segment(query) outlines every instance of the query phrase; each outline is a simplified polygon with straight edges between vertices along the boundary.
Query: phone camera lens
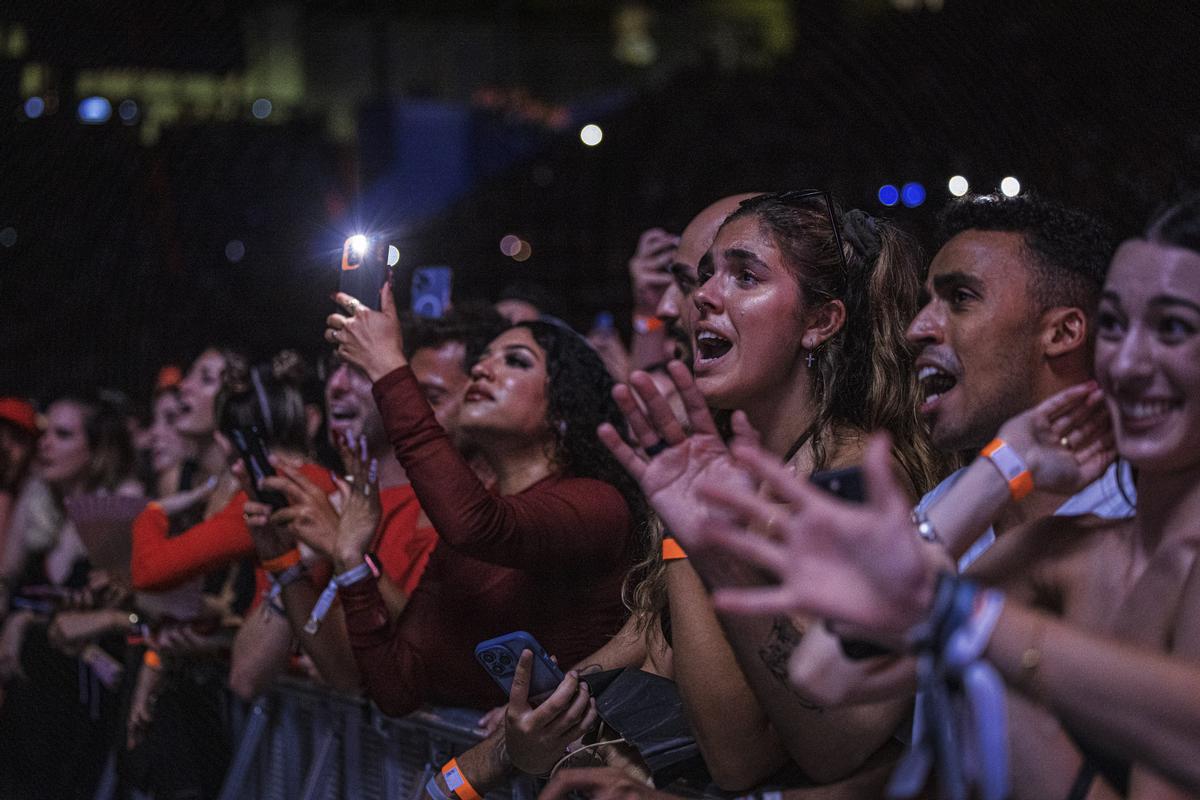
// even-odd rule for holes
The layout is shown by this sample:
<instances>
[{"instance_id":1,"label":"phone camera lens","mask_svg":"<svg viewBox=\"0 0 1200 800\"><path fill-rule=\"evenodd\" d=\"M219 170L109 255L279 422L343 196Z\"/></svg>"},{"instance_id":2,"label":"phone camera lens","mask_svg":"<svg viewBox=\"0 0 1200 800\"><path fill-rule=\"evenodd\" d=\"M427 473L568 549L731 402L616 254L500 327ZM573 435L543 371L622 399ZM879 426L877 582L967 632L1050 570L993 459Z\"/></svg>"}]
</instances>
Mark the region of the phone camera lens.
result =
<instances>
[{"instance_id":1,"label":"phone camera lens","mask_svg":"<svg viewBox=\"0 0 1200 800\"><path fill-rule=\"evenodd\" d=\"M493 663L496 659L495 655L491 651L486 651L480 656L485 663L489 664Z\"/></svg>"}]
</instances>

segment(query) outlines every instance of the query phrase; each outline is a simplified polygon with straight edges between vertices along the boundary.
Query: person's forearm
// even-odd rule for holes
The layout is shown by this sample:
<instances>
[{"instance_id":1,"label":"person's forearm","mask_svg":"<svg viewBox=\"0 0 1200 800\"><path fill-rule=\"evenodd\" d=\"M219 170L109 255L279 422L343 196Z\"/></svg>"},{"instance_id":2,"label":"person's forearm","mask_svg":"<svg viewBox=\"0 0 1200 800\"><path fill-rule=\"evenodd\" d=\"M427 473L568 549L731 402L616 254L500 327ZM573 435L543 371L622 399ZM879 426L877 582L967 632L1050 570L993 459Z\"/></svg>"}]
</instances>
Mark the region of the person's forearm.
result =
<instances>
[{"instance_id":1,"label":"person's forearm","mask_svg":"<svg viewBox=\"0 0 1200 800\"><path fill-rule=\"evenodd\" d=\"M1200 666L1081 631L1009 600L993 633L985 654L1010 684L1052 708L1060 718L1088 734L1089 740L1126 759L1144 763L1195 792L1200 789Z\"/></svg>"},{"instance_id":2,"label":"person's forearm","mask_svg":"<svg viewBox=\"0 0 1200 800\"><path fill-rule=\"evenodd\" d=\"M286 586L281 594L291 631L298 641L302 650L308 654L321 677L334 689L344 692L357 692L361 686L361 679L347 635L344 616L340 604L332 606L314 635L304 630L319 593L308 579L299 579Z\"/></svg>"},{"instance_id":3,"label":"person's forearm","mask_svg":"<svg viewBox=\"0 0 1200 800\"><path fill-rule=\"evenodd\" d=\"M505 786L515 773L504 742L504 731L502 726L497 732L456 757L456 764L461 774L465 777L480 796ZM443 791L452 798L458 797L450 791L440 770L434 778ZM437 770L443 765L433 765Z\"/></svg>"},{"instance_id":4,"label":"person's forearm","mask_svg":"<svg viewBox=\"0 0 1200 800\"><path fill-rule=\"evenodd\" d=\"M1015 506L1012 502L1012 494L1007 482L996 467L986 458L980 457L970 464L950 489L926 510L926 515L939 539L956 563L980 537L1006 513L1019 515L1021 522L1052 515L1065 498L1035 491Z\"/></svg>"},{"instance_id":5,"label":"person's forearm","mask_svg":"<svg viewBox=\"0 0 1200 800\"><path fill-rule=\"evenodd\" d=\"M767 718L747 683L713 610L703 584L686 560L671 561L667 568L667 581L676 682L697 742L715 781L725 790L740 790L755 786L786 763L786 755Z\"/></svg>"},{"instance_id":6,"label":"person's forearm","mask_svg":"<svg viewBox=\"0 0 1200 800\"><path fill-rule=\"evenodd\" d=\"M419 645L413 645L436 623L437 603L427 596L423 606L419 597L422 593L419 585L400 621L390 621L387 608L374 581L361 581L341 589L339 594L350 643L366 695L388 716L399 716L412 712L429 697L429 669L436 669L438 665L425 665Z\"/></svg>"},{"instance_id":7,"label":"person's forearm","mask_svg":"<svg viewBox=\"0 0 1200 800\"><path fill-rule=\"evenodd\" d=\"M823 707L797 692L789 680L788 663L793 651L802 639L802 630L786 617L749 619L739 617L719 620L721 628L728 637L732 652L759 709L765 713L782 747L810 778L819 782L829 782L853 773L889 738L903 715L908 700L895 698L872 704L834 710ZM698 550L689 561L704 575L704 582L710 589L761 584L763 579L752 568Z\"/></svg>"},{"instance_id":8,"label":"person's forearm","mask_svg":"<svg viewBox=\"0 0 1200 800\"><path fill-rule=\"evenodd\" d=\"M249 702L266 690L278 675L286 669L290 657L293 639L291 628L286 619L263 605L246 617L233 642L228 686L243 700Z\"/></svg>"},{"instance_id":9,"label":"person's forearm","mask_svg":"<svg viewBox=\"0 0 1200 800\"><path fill-rule=\"evenodd\" d=\"M890 738L911 702L911 697L901 696L870 704L827 708L794 689L789 677L789 662L795 649L807 634L808 622L779 616L772 618L725 618L721 620L734 652L760 707L766 712L783 746L808 777L820 783L827 783L848 777L861 767L874 752Z\"/></svg>"}]
</instances>

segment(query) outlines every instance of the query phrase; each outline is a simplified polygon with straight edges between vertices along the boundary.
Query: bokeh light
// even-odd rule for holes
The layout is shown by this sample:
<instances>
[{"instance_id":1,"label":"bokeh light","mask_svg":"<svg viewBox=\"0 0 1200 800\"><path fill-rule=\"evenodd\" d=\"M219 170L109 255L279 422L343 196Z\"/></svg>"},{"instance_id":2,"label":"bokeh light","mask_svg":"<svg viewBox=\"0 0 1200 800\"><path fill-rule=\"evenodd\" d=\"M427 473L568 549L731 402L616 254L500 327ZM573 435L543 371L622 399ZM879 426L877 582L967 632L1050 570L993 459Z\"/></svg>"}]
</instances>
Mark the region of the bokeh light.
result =
<instances>
[{"instance_id":1,"label":"bokeh light","mask_svg":"<svg viewBox=\"0 0 1200 800\"><path fill-rule=\"evenodd\" d=\"M603 131L597 124L588 124L583 127L580 132L580 138L583 143L588 146L596 146L603 140Z\"/></svg>"}]
</instances>

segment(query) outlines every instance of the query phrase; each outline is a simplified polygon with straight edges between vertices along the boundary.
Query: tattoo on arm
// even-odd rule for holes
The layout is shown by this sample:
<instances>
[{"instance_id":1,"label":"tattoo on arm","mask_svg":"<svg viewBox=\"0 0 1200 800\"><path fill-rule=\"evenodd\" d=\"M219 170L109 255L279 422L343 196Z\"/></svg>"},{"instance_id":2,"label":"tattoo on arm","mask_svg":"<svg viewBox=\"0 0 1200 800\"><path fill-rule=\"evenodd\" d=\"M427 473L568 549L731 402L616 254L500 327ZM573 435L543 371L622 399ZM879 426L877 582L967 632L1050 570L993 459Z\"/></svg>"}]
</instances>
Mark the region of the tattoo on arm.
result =
<instances>
[{"instance_id":1,"label":"tattoo on arm","mask_svg":"<svg viewBox=\"0 0 1200 800\"><path fill-rule=\"evenodd\" d=\"M785 687L796 697L799 704L806 709L821 711L821 707L800 695L790 683L788 665L789 659L803 637L803 633L787 617L775 617L770 632L758 652L764 664L779 683Z\"/></svg>"}]
</instances>

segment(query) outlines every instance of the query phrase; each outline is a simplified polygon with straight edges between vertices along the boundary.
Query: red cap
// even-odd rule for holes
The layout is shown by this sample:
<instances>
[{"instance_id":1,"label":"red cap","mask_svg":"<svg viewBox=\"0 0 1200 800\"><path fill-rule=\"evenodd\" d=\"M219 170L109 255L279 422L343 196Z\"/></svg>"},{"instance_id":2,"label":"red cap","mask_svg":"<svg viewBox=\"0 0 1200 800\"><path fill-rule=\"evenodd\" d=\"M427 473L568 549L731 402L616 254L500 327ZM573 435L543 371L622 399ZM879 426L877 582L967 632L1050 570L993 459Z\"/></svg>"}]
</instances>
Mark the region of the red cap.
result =
<instances>
[{"instance_id":1,"label":"red cap","mask_svg":"<svg viewBox=\"0 0 1200 800\"><path fill-rule=\"evenodd\" d=\"M39 430L35 410L31 404L18 398L8 397L0 397L0 418L10 422L32 434L37 434Z\"/></svg>"},{"instance_id":2,"label":"red cap","mask_svg":"<svg viewBox=\"0 0 1200 800\"><path fill-rule=\"evenodd\" d=\"M155 388L156 391L161 391L176 387L180 384L183 378L183 374L180 368L173 364L169 364L162 367L157 376Z\"/></svg>"}]
</instances>

